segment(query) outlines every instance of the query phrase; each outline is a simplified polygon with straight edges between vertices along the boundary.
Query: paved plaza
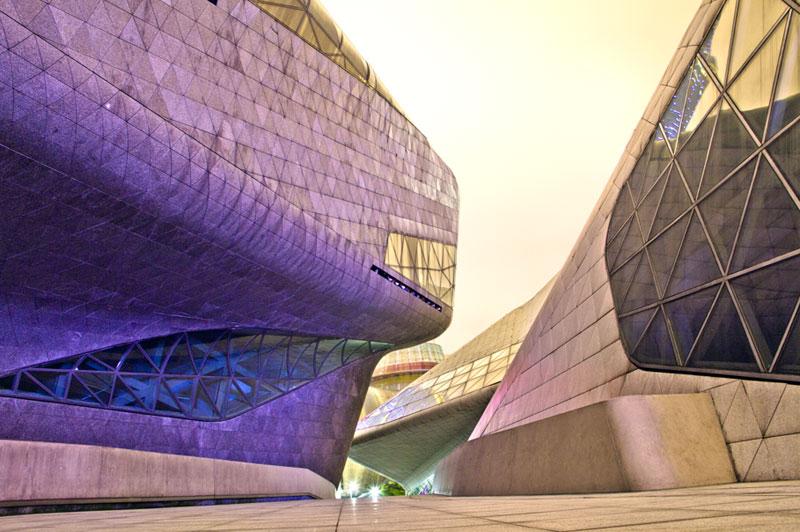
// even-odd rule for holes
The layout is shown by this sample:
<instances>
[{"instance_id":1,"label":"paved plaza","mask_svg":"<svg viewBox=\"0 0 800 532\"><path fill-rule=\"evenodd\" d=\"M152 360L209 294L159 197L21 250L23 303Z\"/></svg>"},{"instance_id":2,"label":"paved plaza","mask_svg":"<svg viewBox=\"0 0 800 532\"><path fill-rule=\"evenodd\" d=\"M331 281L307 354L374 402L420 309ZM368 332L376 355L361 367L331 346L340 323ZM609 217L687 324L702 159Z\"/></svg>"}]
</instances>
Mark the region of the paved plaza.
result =
<instances>
[{"instance_id":1,"label":"paved plaza","mask_svg":"<svg viewBox=\"0 0 800 532\"><path fill-rule=\"evenodd\" d=\"M181 531L204 530L303 530L348 531L371 530L549 530L562 531L595 529L702 530L800 530L800 482L765 482L652 492L612 494L508 497L452 498L434 496L382 498L378 500L323 500L153 509L42 514L0 518L0 530L158 530Z\"/></svg>"}]
</instances>

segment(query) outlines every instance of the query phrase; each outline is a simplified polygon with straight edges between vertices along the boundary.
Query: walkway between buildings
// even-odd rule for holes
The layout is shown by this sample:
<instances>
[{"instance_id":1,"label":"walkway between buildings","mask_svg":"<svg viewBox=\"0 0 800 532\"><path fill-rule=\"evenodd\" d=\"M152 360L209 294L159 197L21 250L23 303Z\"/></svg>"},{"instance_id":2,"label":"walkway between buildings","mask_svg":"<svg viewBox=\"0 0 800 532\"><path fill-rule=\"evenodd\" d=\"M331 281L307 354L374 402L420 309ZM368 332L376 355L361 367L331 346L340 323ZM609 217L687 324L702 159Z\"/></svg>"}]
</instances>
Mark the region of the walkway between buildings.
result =
<instances>
[{"instance_id":1,"label":"walkway between buildings","mask_svg":"<svg viewBox=\"0 0 800 532\"><path fill-rule=\"evenodd\" d=\"M0 518L0 530L34 530L38 529L91 530L322 530L326 531L391 530L530 530L645 529L693 530L697 529L728 530L738 528L753 530L800 530L800 481L784 482L749 483L665 491L614 494L517 497L448 498L435 496L417 497L389 497L376 500L317 500L217 506L43 514Z\"/></svg>"}]
</instances>

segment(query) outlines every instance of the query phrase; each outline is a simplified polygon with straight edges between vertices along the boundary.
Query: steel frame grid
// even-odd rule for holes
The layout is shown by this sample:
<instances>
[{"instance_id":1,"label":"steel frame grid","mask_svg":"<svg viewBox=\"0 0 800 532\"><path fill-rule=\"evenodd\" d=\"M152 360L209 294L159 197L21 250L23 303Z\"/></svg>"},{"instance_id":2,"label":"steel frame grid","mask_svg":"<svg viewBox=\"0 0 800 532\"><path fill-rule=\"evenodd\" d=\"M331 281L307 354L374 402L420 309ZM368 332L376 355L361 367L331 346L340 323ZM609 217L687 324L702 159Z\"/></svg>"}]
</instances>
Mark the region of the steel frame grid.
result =
<instances>
[{"instance_id":1,"label":"steel frame grid","mask_svg":"<svg viewBox=\"0 0 800 532\"><path fill-rule=\"evenodd\" d=\"M733 5L733 17L724 81L719 80L699 49L689 64L676 93L698 63L705 69L718 94L695 129L683 141L676 135L675 146L670 143L661 123L670 108L669 102L639 159L647 155L656 135L662 135L670 153L670 159L649 187L635 198L626 180L619 195L626 194L632 208L611 235L610 224L606 242L607 251L619 240L623 244L633 223L637 224L644 243L620 261L618 257L626 251L620 247L615 257L605 256L610 279L633 260L646 260L658 300L626 312L617 312L616 317L628 358L638 367L662 371L752 378L800 382L800 375L773 373L781 359L789 336L794 328L800 312L800 296L796 301L780 342L769 364L764 363L770 358L763 354L730 281L800 255L800 248L754 264L735 272L730 272L753 190L763 160L769 166L796 207L800 210L800 200L767 148L800 123L799 115L770 135L773 108L792 22L800 19L796 4L786 2L788 8L776 19L735 72L730 72L733 46L739 19L739 0L729 0ZM716 308L723 290L727 289L760 373L728 369L688 367L697 351L697 347ZM762 134L758 136L727 90L738 81L782 24L784 25ZM700 204L746 167L755 162L729 255L724 265L700 208ZM703 192L703 183L721 115L719 111L723 103L727 104L756 146L752 152L710 188ZM696 216L720 273L715 279L672 295L667 295L678 260L687 240L691 222ZM665 179L656 210L660 209L667 186L666 181L675 168L690 201L689 206L655 234L650 235L651 227L645 231L639 213L639 208L651 192ZM665 305L716 286L717 290L685 358L681 360L681 347ZM717 109L696 191L692 190L678 160L679 155L715 108ZM651 364L639 361L633 355L660 313L664 318L676 365ZM653 242L684 220L688 220L668 272L663 290L659 285L649 249ZM646 312L652 313L632 346L622 331L621 319ZM626 300L639 265L622 293L612 289L616 309ZM725 6L723 2L702 42L707 42ZM684 97L680 117L683 125L689 98Z\"/></svg>"},{"instance_id":2,"label":"steel frame grid","mask_svg":"<svg viewBox=\"0 0 800 532\"><path fill-rule=\"evenodd\" d=\"M321 377L363 358L385 353L394 347L390 344L369 341L287 334L269 330L227 329L222 330L185 332L113 346L17 369L0 377L0 396L66 404L201 421L223 421L236 417L285 395ZM192 367L183 372L167 371L179 346L186 346L185 355ZM152 367L152 371L131 371L123 368L134 353ZM172 386L175 380L192 381L187 407ZM66 377L60 394L42 381L40 377L46 375ZM154 360L151 351L140 344L161 341L166 348L159 361ZM111 384L107 390L94 389L87 381L92 376L109 380ZM246 359L256 359L257 370L248 375L239 365ZM75 382L89 394L82 400L70 396ZM310 366L313 374L295 378L300 362ZM220 358L225 367L206 371L207 361ZM146 396L131 383L138 382L152 381ZM39 387L34 391L20 390L25 378ZM118 393L130 394L129 404L117 404ZM266 365L271 360L279 359L280 367L276 376L273 368ZM204 415L198 413L200 398L211 413ZM292 358L292 347L296 338L301 347ZM234 346L233 339L247 339L243 346ZM318 358L322 342L327 342L323 358ZM113 366L106 363L110 355L118 359ZM221 385L220 389L209 388L211 380ZM204 335L214 338L206 342L197 342ZM278 339L265 347L266 338ZM335 364L327 364L331 357L338 357ZM200 345L212 348L203 354ZM222 340L225 349L216 350ZM172 409L158 407L172 403ZM249 392L242 389L244 383L250 387ZM271 392L264 397L262 390ZM353 346L348 352L348 343Z\"/></svg>"}]
</instances>

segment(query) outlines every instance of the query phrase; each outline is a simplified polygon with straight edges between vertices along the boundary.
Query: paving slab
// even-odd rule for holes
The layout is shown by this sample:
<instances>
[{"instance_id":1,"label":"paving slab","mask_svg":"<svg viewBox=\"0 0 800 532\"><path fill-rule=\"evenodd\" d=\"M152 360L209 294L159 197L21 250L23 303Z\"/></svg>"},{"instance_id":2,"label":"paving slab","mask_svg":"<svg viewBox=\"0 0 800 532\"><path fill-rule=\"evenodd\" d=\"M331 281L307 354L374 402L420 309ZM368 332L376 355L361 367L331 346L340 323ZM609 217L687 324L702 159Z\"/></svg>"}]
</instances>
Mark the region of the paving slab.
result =
<instances>
[{"instance_id":1,"label":"paving slab","mask_svg":"<svg viewBox=\"0 0 800 532\"><path fill-rule=\"evenodd\" d=\"M67 531L120 530L162 531L261 530L355 531L456 530L637 530L720 530L743 529L800 530L800 481L731 484L707 487L630 493L499 497L457 497L423 496L370 499L316 500L191 507L38 514L0 517L0 531L63 530Z\"/></svg>"}]
</instances>

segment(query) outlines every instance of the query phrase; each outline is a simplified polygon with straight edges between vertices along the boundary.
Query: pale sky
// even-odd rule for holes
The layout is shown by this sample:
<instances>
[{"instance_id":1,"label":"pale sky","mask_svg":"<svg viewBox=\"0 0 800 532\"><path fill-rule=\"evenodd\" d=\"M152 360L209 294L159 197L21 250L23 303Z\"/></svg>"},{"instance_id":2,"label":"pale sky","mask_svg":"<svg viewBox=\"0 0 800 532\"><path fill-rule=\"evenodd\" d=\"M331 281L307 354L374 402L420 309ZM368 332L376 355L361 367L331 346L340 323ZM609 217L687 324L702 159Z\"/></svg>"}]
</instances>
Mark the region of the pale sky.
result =
<instances>
[{"instance_id":1,"label":"pale sky","mask_svg":"<svg viewBox=\"0 0 800 532\"><path fill-rule=\"evenodd\" d=\"M391 94L454 172L461 191L454 319L449 329L436 340L450 354L503 315L532 297L563 265L694 14L701 0L322 0L328 11L385 83Z\"/></svg>"}]
</instances>

